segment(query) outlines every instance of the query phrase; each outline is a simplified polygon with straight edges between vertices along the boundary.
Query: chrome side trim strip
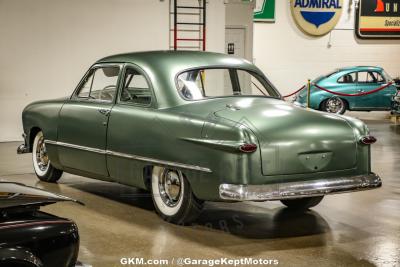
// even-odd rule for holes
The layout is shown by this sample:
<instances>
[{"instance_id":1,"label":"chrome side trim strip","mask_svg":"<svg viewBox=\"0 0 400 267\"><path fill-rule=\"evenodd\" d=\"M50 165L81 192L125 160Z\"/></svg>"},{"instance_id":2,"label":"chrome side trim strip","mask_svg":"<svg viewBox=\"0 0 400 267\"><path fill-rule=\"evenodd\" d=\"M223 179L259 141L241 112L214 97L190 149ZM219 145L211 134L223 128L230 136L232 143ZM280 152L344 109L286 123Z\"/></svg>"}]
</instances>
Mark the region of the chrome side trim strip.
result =
<instances>
[{"instance_id":1,"label":"chrome side trim strip","mask_svg":"<svg viewBox=\"0 0 400 267\"><path fill-rule=\"evenodd\" d=\"M106 154L106 151L101 149L92 148L78 145L70 144L71 143L58 142L49 140L45 140L45 144L49 144L61 146L70 148L77 149L85 151L92 152L100 154Z\"/></svg>"},{"instance_id":2,"label":"chrome side trim strip","mask_svg":"<svg viewBox=\"0 0 400 267\"><path fill-rule=\"evenodd\" d=\"M150 158L134 155L116 152L108 150L107 149L107 154L110 155L125 158L154 163L181 168L186 169L190 169L205 172L211 173L212 171L208 168L192 165L167 161Z\"/></svg>"},{"instance_id":3,"label":"chrome side trim strip","mask_svg":"<svg viewBox=\"0 0 400 267\"><path fill-rule=\"evenodd\" d=\"M220 184L219 191L220 198L224 200L243 201L260 201L275 200L299 198L319 196L342 193L359 191L373 189L381 187L382 183L381 178L377 175L371 172L370 174L335 178L301 181L261 185L248 185Z\"/></svg>"},{"instance_id":4,"label":"chrome side trim strip","mask_svg":"<svg viewBox=\"0 0 400 267\"><path fill-rule=\"evenodd\" d=\"M109 150L104 150L77 145L49 140L45 140L46 144L56 145L81 150L91 152L107 155L130 159L141 161L148 162L174 167L199 171L210 173L212 173L211 169L199 166L167 161L144 157L136 155L117 152Z\"/></svg>"}]
</instances>

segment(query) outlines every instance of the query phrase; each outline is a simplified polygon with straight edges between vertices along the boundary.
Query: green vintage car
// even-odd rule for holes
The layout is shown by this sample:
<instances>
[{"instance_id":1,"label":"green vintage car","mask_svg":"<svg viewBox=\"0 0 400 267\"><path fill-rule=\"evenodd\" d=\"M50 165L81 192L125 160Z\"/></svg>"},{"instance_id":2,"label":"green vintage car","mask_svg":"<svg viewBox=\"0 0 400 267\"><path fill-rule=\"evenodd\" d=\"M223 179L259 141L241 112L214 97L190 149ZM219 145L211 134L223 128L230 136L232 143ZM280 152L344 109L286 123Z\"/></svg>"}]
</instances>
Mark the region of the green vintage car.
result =
<instances>
[{"instance_id":1,"label":"green vintage car","mask_svg":"<svg viewBox=\"0 0 400 267\"><path fill-rule=\"evenodd\" d=\"M350 192L381 187L381 179L371 171L370 158L370 145L376 141L364 123L352 118L300 108L284 101L279 93L258 68L246 60L218 53L155 51L117 55L104 58L95 63L87 72L70 97L32 103L22 112L25 143L18 148L19 153L32 152L34 169L39 179L48 182L56 182L64 172L146 189L152 192L155 207L160 216L169 222L184 224L193 221L201 210L204 201L257 201L280 200L290 208L305 209L317 205L326 194Z\"/></svg>"}]
</instances>

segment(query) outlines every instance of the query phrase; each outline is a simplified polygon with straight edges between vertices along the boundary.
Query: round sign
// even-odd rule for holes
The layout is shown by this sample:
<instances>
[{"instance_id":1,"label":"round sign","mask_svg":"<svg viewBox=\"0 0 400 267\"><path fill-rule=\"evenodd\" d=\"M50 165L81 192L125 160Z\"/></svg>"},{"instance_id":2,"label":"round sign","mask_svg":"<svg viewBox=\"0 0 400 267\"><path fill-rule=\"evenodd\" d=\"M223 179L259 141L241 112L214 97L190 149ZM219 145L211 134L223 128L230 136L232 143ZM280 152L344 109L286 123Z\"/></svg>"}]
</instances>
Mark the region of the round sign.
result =
<instances>
[{"instance_id":1,"label":"round sign","mask_svg":"<svg viewBox=\"0 0 400 267\"><path fill-rule=\"evenodd\" d=\"M296 22L300 29L307 33L311 35L318 36L324 35L328 33L335 27L339 20L342 13L343 0L291 0L290 2L292 14Z\"/></svg>"}]
</instances>

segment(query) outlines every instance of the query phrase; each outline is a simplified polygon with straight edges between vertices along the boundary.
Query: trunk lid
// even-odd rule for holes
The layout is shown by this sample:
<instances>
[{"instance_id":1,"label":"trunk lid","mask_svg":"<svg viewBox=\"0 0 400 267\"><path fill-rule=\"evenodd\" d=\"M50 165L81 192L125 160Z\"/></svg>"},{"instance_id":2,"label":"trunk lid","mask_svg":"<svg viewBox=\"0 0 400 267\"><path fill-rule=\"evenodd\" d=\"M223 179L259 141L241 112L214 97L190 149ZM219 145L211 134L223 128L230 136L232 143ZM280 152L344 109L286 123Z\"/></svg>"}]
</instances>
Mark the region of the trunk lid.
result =
<instances>
[{"instance_id":1,"label":"trunk lid","mask_svg":"<svg viewBox=\"0 0 400 267\"><path fill-rule=\"evenodd\" d=\"M356 167L356 159L357 144L353 129L344 118L331 114L300 108L280 100L265 98L243 98L239 100L233 99L228 107L215 113L215 115L243 124L250 128L258 138L262 161L262 175L284 175L301 174L351 169Z\"/></svg>"}]
</instances>

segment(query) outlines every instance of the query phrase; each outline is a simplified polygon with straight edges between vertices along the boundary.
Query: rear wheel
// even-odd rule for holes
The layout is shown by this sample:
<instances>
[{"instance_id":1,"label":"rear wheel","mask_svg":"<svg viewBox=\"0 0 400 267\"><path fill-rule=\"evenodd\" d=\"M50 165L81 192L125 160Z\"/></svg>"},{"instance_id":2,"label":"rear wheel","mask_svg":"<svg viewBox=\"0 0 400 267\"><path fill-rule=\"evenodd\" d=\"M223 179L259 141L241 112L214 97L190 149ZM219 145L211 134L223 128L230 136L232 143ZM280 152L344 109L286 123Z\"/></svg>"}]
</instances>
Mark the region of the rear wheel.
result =
<instances>
[{"instance_id":1,"label":"rear wheel","mask_svg":"<svg viewBox=\"0 0 400 267\"><path fill-rule=\"evenodd\" d=\"M320 196L316 197L312 197L295 199L285 199L280 201L286 206L291 209L300 210L305 210L313 207L317 205L322 201L323 197L324 196Z\"/></svg>"},{"instance_id":2,"label":"rear wheel","mask_svg":"<svg viewBox=\"0 0 400 267\"><path fill-rule=\"evenodd\" d=\"M346 101L338 97L332 97L330 98L325 100L321 105L321 110L326 112L339 114L343 114L345 113L347 108L347 104Z\"/></svg>"},{"instance_id":3,"label":"rear wheel","mask_svg":"<svg viewBox=\"0 0 400 267\"><path fill-rule=\"evenodd\" d=\"M32 159L35 172L37 176L41 181L50 182L54 183L59 180L63 172L53 167L48 156L43 134L40 130L36 135L34 139L32 150Z\"/></svg>"},{"instance_id":4,"label":"rear wheel","mask_svg":"<svg viewBox=\"0 0 400 267\"><path fill-rule=\"evenodd\" d=\"M185 225L194 221L201 212L203 203L195 197L187 180L184 176L181 171L162 167L156 167L153 168L152 175L152 197L157 213L165 220L172 223Z\"/></svg>"}]
</instances>

